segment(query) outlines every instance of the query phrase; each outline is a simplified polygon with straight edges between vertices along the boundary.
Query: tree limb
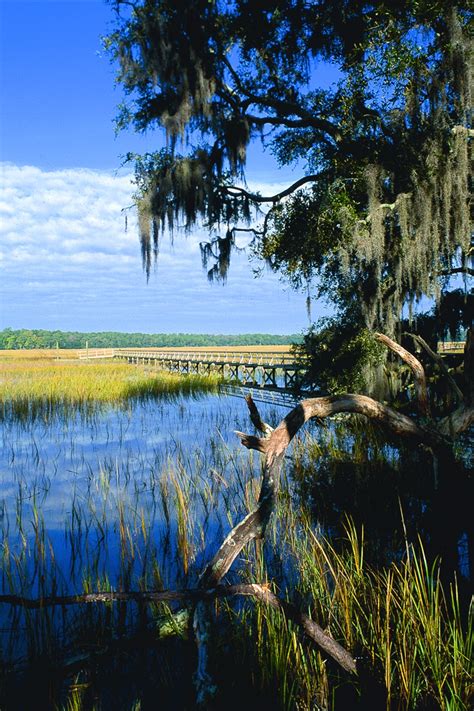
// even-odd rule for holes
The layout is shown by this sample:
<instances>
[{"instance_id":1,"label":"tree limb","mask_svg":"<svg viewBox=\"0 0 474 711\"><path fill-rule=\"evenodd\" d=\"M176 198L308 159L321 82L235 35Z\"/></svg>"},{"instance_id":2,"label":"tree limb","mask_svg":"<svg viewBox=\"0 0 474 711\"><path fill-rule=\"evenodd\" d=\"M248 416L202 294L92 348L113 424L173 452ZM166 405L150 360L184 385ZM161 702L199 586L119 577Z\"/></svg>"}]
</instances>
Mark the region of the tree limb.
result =
<instances>
[{"instance_id":1,"label":"tree limb","mask_svg":"<svg viewBox=\"0 0 474 711\"><path fill-rule=\"evenodd\" d=\"M367 396L354 394L345 394L307 399L300 402L284 419L272 433L268 440L236 432L241 440L243 445L250 449L255 449L265 454L267 458L274 458L283 454L292 439L303 424L313 418L323 418L340 413L354 413L361 414L378 422L385 427L393 434L398 436L409 437L419 442L435 448L445 448L447 441L444 436L434 429L418 424L412 419L388 406L381 403Z\"/></svg>"},{"instance_id":2,"label":"tree limb","mask_svg":"<svg viewBox=\"0 0 474 711\"><path fill-rule=\"evenodd\" d=\"M272 427L266 423L262 421L260 414L256 405L251 395L247 394L245 397L246 402L249 410L250 418L257 430L261 432L266 437L270 436L273 431Z\"/></svg>"},{"instance_id":3,"label":"tree limb","mask_svg":"<svg viewBox=\"0 0 474 711\"><path fill-rule=\"evenodd\" d=\"M297 103L268 96L260 96L247 93L248 98L241 103L241 108L245 111L251 105L262 106L273 109L284 116L279 116L271 117L261 117L267 122L278 124L286 125L287 117L292 115L300 117L301 123L297 125L312 127L329 135L334 141L339 142L342 138L342 131L330 121L316 116ZM270 121L265 120L269 118Z\"/></svg>"},{"instance_id":4,"label":"tree limb","mask_svg":"<svg viewBox=\"0 0 474 711\"><path fill-rule=\"evenodd\" d=\"M380 333L375 333L375 338L386 346L400 357L409 367L412 371L414 378L415 388L417 395L418 408L421 414L426 417L430 417L430 408L428 396L425 371L419 360L403 347L385 335Z\"/></svg>"},{"instance_id":5,"label":"tree limb","mask_svg":"<svg viewBox=\"0 0 474 711\"><path fill-rule=\"evenodd\" d=\"M266 457L259 499L257 507L233 528L227 536L212 559L201 574L199 584L205 590L215 588L226 574L241 551L249 542L257 538L263 538L269 520L274 510L278 488L281 459L271 461ZM208 655L207 646L210 628L210 613L209 606L204 602L199 602L195 609L193 619L198 655L197 670L195 676L195 684L198 703L202 708L206 708L216 694L216 688L207 670L208 662ZM254 404L259 419L258 411Z\"/></svg>"},{"instance_id":6,"label":"tree limb","mask_svg":"<svg viewBox=\"0 0 474 711\"><path fill-rule=\"evenodd\" d=\"M469 429L474 422L474 406L463 403L455 410L439 422L438 427L438 431L444 436L452 438Z\"/></svg>"},{"instance_id":7,"label":"tree limb","mask_svg":"<svg viewBox=\"0 0 474 711\"><path fill-rule=\"evenodd\" d=\"M258 598L259 600L284 613L287 618L299 625L307 636L336 661L347 671L354 673L356 672L356 663L352 656L335 640L331 637L315 622L311 618L289 602L279 599L268 587L261 585L254 584L245 586L252 589L247 593L242 591L240 594L248 594Z\"/></svg>"},{"instance_id":8,"label":"tree limb","mask_svg":"<svg viewBox=\"0 0 474 711\"><path fill-rule=\"evenodd\" d=\"M247 99L239 99L239 109L246 114L247 109L253 104L259 106L263 106L273 109L282 115L282 119L283 126L286 117L291 115L298 116L307 122L307 125L314 127L329 135L336 141L340 141L342 137L341 130L330 121L324 118L317 117L302 105L287 99L279 99L274 96L264 95L257 95L249 91L243 84L239 75L234 68L226 56L223 60L237 87L240 93L244 95ZM272 117L273 123L279 121L280 117ZM248 117L252 120L260 117ZM232 97L234 101L236 97Z\"/></svg>"},{"instance_id":9,"label":"tree limb","mask_svg":"<svg viewBox=\"0 0 474 711\"><path fill-rule=\"evenodd\" d=\"M267 124L275 126L284 126L290 128L312 128L325 134L328 133L327 127L328 123L326 121L310 116L303 118L293 119L284 117L270 116L257 116L250 114L245 114L245 118L250 122L256 126L263 126ZM326 138L318 140L323 140L329 144L331 142Z\"/></svg>"},{"instance_id":10,"label":"tree limb","mask_svg":"<svg viewBox=\"0 0 474 711\"><path fill-rule=\"evenodd\" d=\"M0 602L22 607L28 609L42 609L47 607L100 602L130 602L153 603L176 600L198 601L198 604L218 598L223 598L237 595L254 597L284 614L287 618L299 625L307 636L346 670L352 672L356 672L356 666L353 658L340 644L329 635L313 620L294 605L277 597L266 585L258 584L237 584L235 585L221 585L210 589L196 588L177 590L130 592L97 592L79 595L63 596L53 596L42 598L30 598L14 595L0 595ZM207 628L204 633L208 632Z\"/></svg>"},{"instance_id":11,"label":"tree limb","mask_svg":"<svg viewBox=\"0 0 474 711\"><path fill-rule=\"evenodd\" d=\"M226 574L243 548L251 541L263 537L270 517L274 509L279 480L279 471L281 460L275 461L270 464L265 464L259 501L257 507L246 516L231 530L210 562L205 569L201 577L201 583L204 588L215 587ZM265 442L270 440L259 440Z\"/></svg>"},{"instance_id":12,"label":"tree limb","mask_svg":"<svg viewBox=\"0 0 474 711\"><path fill-rule=\"evenodd\" d=\"M261 196L255 193L251 193L244 188L237 186L223 186L221 189L229 195L237 197L242 196L256 203L263 203L267 202L276 203L296 190L303 185L309 182L316 182L326 175L325 171L320 173L304 176L288 187L279 193L271 196Z\"/></svg>"}]
</instances>

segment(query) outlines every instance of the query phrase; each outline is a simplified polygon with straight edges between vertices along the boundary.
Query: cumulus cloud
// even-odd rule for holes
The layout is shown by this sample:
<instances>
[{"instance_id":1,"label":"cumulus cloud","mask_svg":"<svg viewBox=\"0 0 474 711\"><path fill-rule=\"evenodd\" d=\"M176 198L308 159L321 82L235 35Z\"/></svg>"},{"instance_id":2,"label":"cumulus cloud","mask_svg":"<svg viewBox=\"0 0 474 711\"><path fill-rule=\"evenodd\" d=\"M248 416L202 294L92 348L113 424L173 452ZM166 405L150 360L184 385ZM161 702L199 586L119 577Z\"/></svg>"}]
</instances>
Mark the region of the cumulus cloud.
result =
<instances>
[{"instance_id":1,"label":"cumulus cloud","mask_svg":"<svg viewBox=\"0 0 474 711\"><path fill-rule=\"evenodd\" d=\"M267 274L255 281L245 255L236 255L226 287L208 285L200 263L199 242L207 236L197 231L189 237L177 237L174 246L166 239L160 250L158 265L147 286L142 270L135 220L130 214L128 230L124 229L124 208L131 204L133 189L130 176L80 169L44 171L36 167L2 164L2 188L0 199L1 326L82 330L116 330L222 332L298 332L305 324L304 298L285 289L274 275ZM282 189L281 184L255 184L252 188L270 195Z\"/></svg>"}]
</instances>

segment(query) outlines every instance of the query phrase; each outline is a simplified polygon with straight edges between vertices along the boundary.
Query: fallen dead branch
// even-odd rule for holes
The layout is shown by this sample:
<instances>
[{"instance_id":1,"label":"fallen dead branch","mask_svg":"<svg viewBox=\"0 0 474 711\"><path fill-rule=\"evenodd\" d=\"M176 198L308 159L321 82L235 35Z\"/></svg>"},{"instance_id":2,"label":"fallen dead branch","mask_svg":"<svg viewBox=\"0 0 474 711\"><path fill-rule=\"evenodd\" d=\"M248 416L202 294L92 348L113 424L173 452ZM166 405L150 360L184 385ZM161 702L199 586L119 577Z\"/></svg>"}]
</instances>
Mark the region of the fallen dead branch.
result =
<instances>
[{"instance_id":1,"label":"fallen dead branch","mask_svg":"<svg viewBox=\"0 0 474 711\"><path fill-rule=\"evenodd\" d=\"M30 598L14 595L0 595L0 603L13 605L29 609L43 609L54 606L65 606L83 604L124 602L147 603L155 603L176 601L181 602L208 602L216 599L237 596L253 597L281 612L288 619L298 625L305 634L309 638L346 670L352 672L356 671L354 659L342 646L322 629L314 620L290 603L277 597L267 586L259 584L236 584L234 585L220 585L209 589L197 588L178 590L131 592L98 592L67 596L52 596L41 598Z\"/></svg>"}]
</instances>

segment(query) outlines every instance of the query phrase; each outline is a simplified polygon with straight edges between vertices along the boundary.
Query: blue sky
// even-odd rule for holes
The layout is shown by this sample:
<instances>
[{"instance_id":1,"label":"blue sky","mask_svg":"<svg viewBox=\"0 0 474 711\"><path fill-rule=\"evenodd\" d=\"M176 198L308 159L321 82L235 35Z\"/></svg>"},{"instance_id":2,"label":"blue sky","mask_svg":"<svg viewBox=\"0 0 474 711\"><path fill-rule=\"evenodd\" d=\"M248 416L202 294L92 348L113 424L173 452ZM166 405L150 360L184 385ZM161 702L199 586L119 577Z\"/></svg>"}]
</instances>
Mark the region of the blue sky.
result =
<instances>
[{"instance_id":1,"label":"blue sky","mask_svg":"<svg viewBox=\"0 0 474 711\"><path fill-rule=\"evenodd\" d=\"M0 205L0 326L72 330L171 331L231 333L246 332L295 333L308 325L303 295L296 294L267 271L256 280L246 256L236 256L226 285L209 285L201 268L198 244L206 235L198 231L188 238L176 238L173 247L166 239L161 249L158 266L146 285L133 219L126 233L121 208L130 204L133 190L127 170L120 167L123 153L157 148L163 143L160 135L137 136L130 132L115 136L113 120L122 97L120 87L114 87L114 70L101 47L100 37L108 33L113 10L102 0L0 0L0 74L2 105L0 122L0 158L2 162ZM278 190L298 177L289 168L279 172L271 156L256 148L249 158L249 185L264 190Z\"/></svg>"}]
</instances>

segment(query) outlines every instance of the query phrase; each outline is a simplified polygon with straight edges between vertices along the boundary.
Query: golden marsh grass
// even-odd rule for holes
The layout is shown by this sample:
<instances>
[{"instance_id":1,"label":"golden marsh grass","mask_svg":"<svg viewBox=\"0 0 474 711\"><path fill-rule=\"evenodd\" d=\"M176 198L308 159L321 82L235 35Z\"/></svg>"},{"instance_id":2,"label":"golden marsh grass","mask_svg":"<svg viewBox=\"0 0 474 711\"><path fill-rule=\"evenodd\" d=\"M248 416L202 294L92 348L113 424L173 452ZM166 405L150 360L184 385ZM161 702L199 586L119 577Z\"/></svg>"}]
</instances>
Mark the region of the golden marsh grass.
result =
<instances>
[{"instance_id":1,"label":"golden marsh grass","mask_svg":"<svg viewBox=\"0 0 474 711\"><path fill-rule=\"evenodd\" d=\"M139 365L133 366L109 360L105 362L87 362L67 359L55 360L54 351L32 352L29 358L23 351L18 359L0 352L0 413L21 417L52 413L55 406L92 408L96 405L117 404L122 405L134 399L196 393L202 391L216 391L221 379L217 376L183 375L154 370Z\"/></svg>"}]
</instances>

